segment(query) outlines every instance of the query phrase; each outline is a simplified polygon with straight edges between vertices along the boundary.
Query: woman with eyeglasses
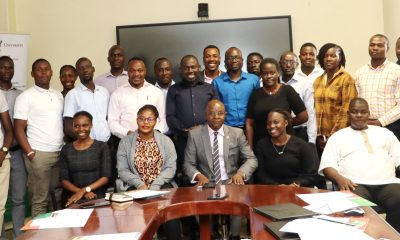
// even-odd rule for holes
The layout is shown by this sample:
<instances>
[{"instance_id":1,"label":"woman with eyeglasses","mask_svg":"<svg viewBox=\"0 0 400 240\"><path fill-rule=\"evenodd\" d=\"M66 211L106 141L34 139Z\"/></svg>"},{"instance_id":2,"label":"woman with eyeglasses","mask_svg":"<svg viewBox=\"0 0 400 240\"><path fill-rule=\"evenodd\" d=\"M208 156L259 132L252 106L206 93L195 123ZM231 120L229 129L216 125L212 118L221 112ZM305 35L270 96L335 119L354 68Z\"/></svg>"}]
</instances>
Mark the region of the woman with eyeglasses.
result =
<instances>
[{"instance_id":1,"label":"woman with eyeglasses","mask_svg":"<svg viewBox=\"0 0 400 240\"><path fill-rule=\"evenodd\" d=\"M63 188L63 202L64 206L68 206L73 203L84 200L89 200L104 197L109 179L111 176L111 158L107 143L95 140L90 137L90 133L92 126L92 115L85 111L79 111L73 117L73 130L77 137L76 141L64 145L60 153L60 177Z\"/></svg>"},{"instance_id":2,"label":"woman with eyeglasses","mask_svg":"<svg viewBox=\"0 0 400 240\"><path fill-rule=\"evenodd\" d=\"M117 153L117 164L118 174L123 184L117 180L117 191L121 191L135 189L143 189L158 190L162 188L168 188L173 187L171 183L176 171L176 163L177 155L172 141L166 136L154 129L159 115L156 107L152 105L144 105L137 113L137 120L138 129L126 137L121 140Z\"/></svg>"},{"instance_id":3,"label":"woman with eyeglasses","mask_svg":"<svg viewBox=\"0 0 400 240\"><path fill-rule=\"evenodd\" d=\"M122 191L138 189L139 190L156 190L174 187L171 183L176 171L176 163L177 155L173 144L169 137L166 136L154 129L159 115L157 108L152 105L145 105L138 110L136 122L137 120L138 129L121 140L117 153L117 168L120 179L116 179L117 191ZM181 239L180 232L180 225L179 220L171 220L164 225L166 238L172 240Z\"/></svg>"}]
</instances>

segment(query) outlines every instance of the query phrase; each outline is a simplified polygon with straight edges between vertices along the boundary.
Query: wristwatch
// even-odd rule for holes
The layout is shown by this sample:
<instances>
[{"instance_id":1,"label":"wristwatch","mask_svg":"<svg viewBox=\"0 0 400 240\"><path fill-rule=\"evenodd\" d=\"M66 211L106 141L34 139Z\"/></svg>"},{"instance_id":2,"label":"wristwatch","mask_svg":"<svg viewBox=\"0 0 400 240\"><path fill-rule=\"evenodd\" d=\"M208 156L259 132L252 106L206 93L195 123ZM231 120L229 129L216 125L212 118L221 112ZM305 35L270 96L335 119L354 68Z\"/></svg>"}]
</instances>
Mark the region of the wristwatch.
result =
<instances>
[{"instance_id":1,"label":"wristwatch","mask_svg":"<svg viewBox=\"0 0 400 240\"><path fill-rule=\"evenodd\" d=\"M85 188L85 190L87 193L91 192L91 186L90 188L89 186Z\"/></svg>"},{"instance_id":2,"label":"wristwatch","mask_svg":"<svg viewBox=\"0 0 400 240\"><path fill-rule=\"evenodd\" d=\"M1 149L2 151L7 153L9 150L8 148L3 146Z\"/></svg>"}]
</instances>

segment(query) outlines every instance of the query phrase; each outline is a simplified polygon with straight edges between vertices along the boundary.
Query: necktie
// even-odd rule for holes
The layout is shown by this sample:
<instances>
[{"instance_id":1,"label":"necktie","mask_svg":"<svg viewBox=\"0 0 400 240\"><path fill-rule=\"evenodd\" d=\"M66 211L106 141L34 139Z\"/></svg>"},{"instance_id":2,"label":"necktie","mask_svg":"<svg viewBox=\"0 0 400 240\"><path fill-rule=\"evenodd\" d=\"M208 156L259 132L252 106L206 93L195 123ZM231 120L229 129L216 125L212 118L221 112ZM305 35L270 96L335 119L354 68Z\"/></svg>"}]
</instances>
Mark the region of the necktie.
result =
<instances>
[{"instance_id":1,"label":"necktie","mask_svg":"<svg viewBox=\"0 0 400 240\"><path fill-rule=\"evenodd\" d=\"M213 167L215 182L218 184L221 180L221 174L219 161L219 157L218 138L218 132L214 132L214 136L212 152Z\"/></svg>"},{"instance_id":2,"label":"necktie","mask_svg":"<svg viewBox=\"0 0 400 240\"><path fill-rule=\"evenodd\" d=\"M372 154L373 153L373 149L368 139L368 136L365 130L361 130L361 133L363 137L364 141L365 144L368 151L368 153Z\"/></svg>"}]
</instances>

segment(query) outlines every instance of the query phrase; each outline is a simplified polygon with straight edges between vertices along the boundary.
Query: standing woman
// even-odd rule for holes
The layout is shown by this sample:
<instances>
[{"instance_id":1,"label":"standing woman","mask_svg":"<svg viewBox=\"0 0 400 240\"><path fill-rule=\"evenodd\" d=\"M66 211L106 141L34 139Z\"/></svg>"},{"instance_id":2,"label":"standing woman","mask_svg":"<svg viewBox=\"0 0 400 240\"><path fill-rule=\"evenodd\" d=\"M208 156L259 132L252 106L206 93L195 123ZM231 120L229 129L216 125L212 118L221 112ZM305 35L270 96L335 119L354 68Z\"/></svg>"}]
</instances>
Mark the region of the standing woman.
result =
<instances>
[{"instance_id":1,"label":"standing woman","mask_svg":"<svg viewBox=\"0 0 400 240\"><path fill-rule=\"evenodd\" d=\"M246 124L246 136L251 148L256 145L259 140L267 136L267 132L265 128L267 124L267 116L270 111L275 108L280 108L288 112L294 112L295 116L291 120L291 124L295 126L304 123L308 120L307 112L304 104L297 92L290 86L279 83L280 73L279 75L280 69L278 62L274 59L270 58L265 58L260 65L260 74L264 86L252 92L249 100L247 109Z\"/></svg>"},{"instance_id":2,"label":"standing woman","mask_svg":"<svg viewBox=\"0 0 400 240\"><path fill-rule=\"evenodd\" d=\"M314 85L315 108L317 127L317 148L319 153L321 154L325 146L327 139L334 133L339 130L348 126L347 112L349 108L349 104L352 99L357 97L357 92L354 79L344 69L346 61L343 49L338 45L332 43L328 43L322 46L317 57L320 65L324 70L323 74L315 80Z\"/></svg>"},{"instance_id":3,"label":"standing woman","mask_svg":"<svg viewBox=\"0 0 400 240\"><path fill-rule=\"evenodd\" d=\"M66 199L65 207L76 202L83 198L86 199L92 199L104 197L106 190L106 185L111 175L111 161L110 154L107 143L95 140L90 137L90 133L92 126L92 118L91 114L85 111L79 111L73 117L73 130L77 137L76 141L66 144L62 149L60 155L60 175L61 183L64 189L63 194L63 199Z\"/></svg>"}]
</instances>

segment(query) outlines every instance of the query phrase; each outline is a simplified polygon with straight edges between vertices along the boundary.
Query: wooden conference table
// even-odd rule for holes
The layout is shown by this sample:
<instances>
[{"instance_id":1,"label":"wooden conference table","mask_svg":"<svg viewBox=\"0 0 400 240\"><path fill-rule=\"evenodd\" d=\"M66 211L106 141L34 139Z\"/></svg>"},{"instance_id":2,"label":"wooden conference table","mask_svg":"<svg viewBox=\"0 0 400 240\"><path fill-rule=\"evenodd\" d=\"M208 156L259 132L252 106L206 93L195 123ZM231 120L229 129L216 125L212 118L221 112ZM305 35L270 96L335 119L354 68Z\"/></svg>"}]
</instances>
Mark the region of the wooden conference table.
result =
<instances>
[{"instance_id":1,"label":"wooden conference table","mask_svg":"<svg viewBox=\"0 0 400 240\"><path fill-rule=\"evenodd\" d=\"M29 239L40 240L47 239L68 240L76 236L131 232L142 232L141 239L150 240L161 224L166 221L177 218L196 215L200 215L200 233L201 239L210 239L209 214L226 214L246 216L250 221L252 239L260 239L265 240L276 239L264 229L263 223L272 221L252 211L257 206L291 202L300 205L306 205L296 194L315 193L322 191L309 188L299 188L287 186L252 185L239 186L227 185L226 189L229 196L223 200L206 200L212 193L212 189L206 189L198 190L194 187L171 189L170 193L163 197L120 204L113 203L111 206L96 208L84 228L72 228L37 230L28 231L18 238L22 240ZM365 207L365 217L370 218L365 232L375 239L383 238L392 240L400 239L400 235L370 207Z\"/></svg>"}]
</instances>

